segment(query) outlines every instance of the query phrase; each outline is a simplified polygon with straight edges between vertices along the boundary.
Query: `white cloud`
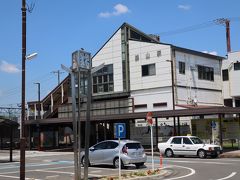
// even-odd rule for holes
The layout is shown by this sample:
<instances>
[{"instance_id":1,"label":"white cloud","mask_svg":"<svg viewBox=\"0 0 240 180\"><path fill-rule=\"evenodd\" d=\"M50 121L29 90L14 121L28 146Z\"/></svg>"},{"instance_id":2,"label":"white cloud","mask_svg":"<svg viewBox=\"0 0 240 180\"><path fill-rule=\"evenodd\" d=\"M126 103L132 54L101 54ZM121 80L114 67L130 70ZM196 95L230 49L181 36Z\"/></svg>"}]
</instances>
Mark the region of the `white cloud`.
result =
<instances>
[{"instance_id":1,"label":"white cloud","mask_svg":"<svg viewBox=\"0 0 240 180\"><path fill-rule=\"evenodd\" d=\"M16 67L17 66L13 64L9 64L9 63L5 61L1 61L0 66L0 71L2 71L8 73L17 73L21 71L21 70Z\"/></svg>"},{"instance_id":2,"label":"white cloud","mask_svg":"<svg viewBox=\"0 0 240 180\"><path fill-rule=\"evenodd\" d=\"M191 9L191 6L189 5L178 5L178 8L186 11Z\"/></svg>"},{"instance_id":3,"label":"white cloud","mask_svg":"<svg viewBox=\"0 0 240 180\"><path fill-rule=\"evenodd\" d=\"M114 6L114 11L112 12L103 12L99 13L99 14L98 16L103 18L107 18L113 16L118 16L124 14L131 12L130 11L127 6L126 6L122 4L118 4Z\"/></svg>"}]
</instances>

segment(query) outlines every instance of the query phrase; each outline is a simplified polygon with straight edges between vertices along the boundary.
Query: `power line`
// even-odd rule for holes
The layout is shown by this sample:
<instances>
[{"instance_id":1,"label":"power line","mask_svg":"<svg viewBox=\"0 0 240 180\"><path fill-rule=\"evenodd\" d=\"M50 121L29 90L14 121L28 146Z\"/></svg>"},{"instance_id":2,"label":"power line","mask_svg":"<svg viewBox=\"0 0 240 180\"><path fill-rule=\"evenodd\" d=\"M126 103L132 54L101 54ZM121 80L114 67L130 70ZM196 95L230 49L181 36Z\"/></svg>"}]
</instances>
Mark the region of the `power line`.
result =
<instances>
[{"instance_id":1,"label":"power line","mask_svg":"<svg viewBox=\"0 0 240 180\"><path fill-rule=\"evenodd\" d=\"M240 17L231 17L229 18L220 18L212 20L199 24L192 25L187 27L181 28L174 30L167 31L158 33L155 33L161 36L161 37L164 36L169 36L177 34L179 34L183 33L197 30L211 27L212 26L218 25L219 24L223 24L219 22L225 22L226 19L230 21L240 21Z\"/></svg>"}]
</instances>

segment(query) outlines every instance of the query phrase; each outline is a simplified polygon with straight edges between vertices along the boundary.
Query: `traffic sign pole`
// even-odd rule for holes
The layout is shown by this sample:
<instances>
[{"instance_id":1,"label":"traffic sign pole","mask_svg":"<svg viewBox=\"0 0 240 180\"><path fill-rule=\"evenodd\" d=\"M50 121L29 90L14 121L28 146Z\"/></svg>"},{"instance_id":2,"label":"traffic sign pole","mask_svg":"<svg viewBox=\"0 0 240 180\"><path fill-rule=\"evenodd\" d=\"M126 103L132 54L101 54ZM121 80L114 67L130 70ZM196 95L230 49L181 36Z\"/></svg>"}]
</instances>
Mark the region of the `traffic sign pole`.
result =
<instances>
[{"instance_id":1,"label":"traffic sign pole","mask_svg":"<svg viewBox=\"0 0 240 180\"><path fill-rule=\"evenodd\" d=\"M120 148L121 150L120 145L120 138L118 138L119 144L119 180L121 180L121 164L120 151L121 151ZM119 134L119 136L120 136L120 135Z\"/></svg>"},{"instance_id":2,"label":"traffic sign pole","mask_svg":"<svg viewBox=\"0 0 240 180\"><path fill-rule=\"evenodd\" d=\"M150 125L151 137L151 145L152 159L152 169L154 172L154 164L153 151L153 138L152 125Z\"/></svg>"}]
</instances>

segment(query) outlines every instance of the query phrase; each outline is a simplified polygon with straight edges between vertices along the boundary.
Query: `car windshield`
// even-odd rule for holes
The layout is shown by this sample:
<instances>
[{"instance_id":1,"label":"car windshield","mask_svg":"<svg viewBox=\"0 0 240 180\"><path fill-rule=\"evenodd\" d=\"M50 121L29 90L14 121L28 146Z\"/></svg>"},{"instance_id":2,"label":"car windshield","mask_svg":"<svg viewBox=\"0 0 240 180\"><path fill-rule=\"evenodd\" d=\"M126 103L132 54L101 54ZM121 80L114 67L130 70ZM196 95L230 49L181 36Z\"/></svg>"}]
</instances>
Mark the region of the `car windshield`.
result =
<instances>
[{"instance_id":1,"label":"car windshield","mask_svg":"<svg viewBox=\"0 0 240 180\"><path fill-rule=\"evenodd\" d=\"M196 137L192 137L190 138L194 144L203 144L203 141L200 139Z\"/></svg>"}]
</instances>

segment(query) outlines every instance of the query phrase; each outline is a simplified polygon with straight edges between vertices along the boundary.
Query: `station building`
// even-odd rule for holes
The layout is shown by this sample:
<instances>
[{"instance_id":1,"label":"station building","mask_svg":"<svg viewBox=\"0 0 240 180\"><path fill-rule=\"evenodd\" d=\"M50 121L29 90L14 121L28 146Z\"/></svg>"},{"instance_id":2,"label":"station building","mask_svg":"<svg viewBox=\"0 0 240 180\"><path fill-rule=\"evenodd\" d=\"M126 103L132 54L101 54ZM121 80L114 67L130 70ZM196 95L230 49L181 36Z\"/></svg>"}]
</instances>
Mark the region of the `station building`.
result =
<instances>
[{"instance_id":1,"label":"station building","mask_svg":"<svg viewBox=\"0 0 240 180\"><path fill-rule=\"evenodd\" d=\"M155 144L163 138L174 134L185 135L192 132L191 119L202 119L208 116L218 118L220 113L234 113L229 108L224 112L218 108L224 106L224 101L222 87L222 78L221 74L222 70L223 57L205 53L161 42L159 36L147 34L126 23L124 23L116 30L91 59L92 67L97 67L104 62L104 67L92 75L92 94L90 144L106 139L110 139L114 138L114 129L113 127L115 122L126 122L127 128L127 138L133 139L141 141L144 145L148 145L150 141L145 119L146 112L153 112L155 120L154 123L154 134ZM29 144L32 148L41 147L42 149L67 147L72 145L72 102L70 82L70 76L68 76L44 98L40 101L28 102L28 120L26 123L28 127L29 137ZM84 123L86 119L86 98L76 97L80 105L80 121ZM80 88L76 89L82 93L86 91L84 75ZM83 125L81 131L83 135L85 130ZM240 111L237 107L236 112L239 116ZM40 116L37 114L40 110ZM78 51L73 53L74 56ZM213 108L210 112L209 108ZM82 141L84 144L84 137Z\"/></svg>"}]
</instances>

